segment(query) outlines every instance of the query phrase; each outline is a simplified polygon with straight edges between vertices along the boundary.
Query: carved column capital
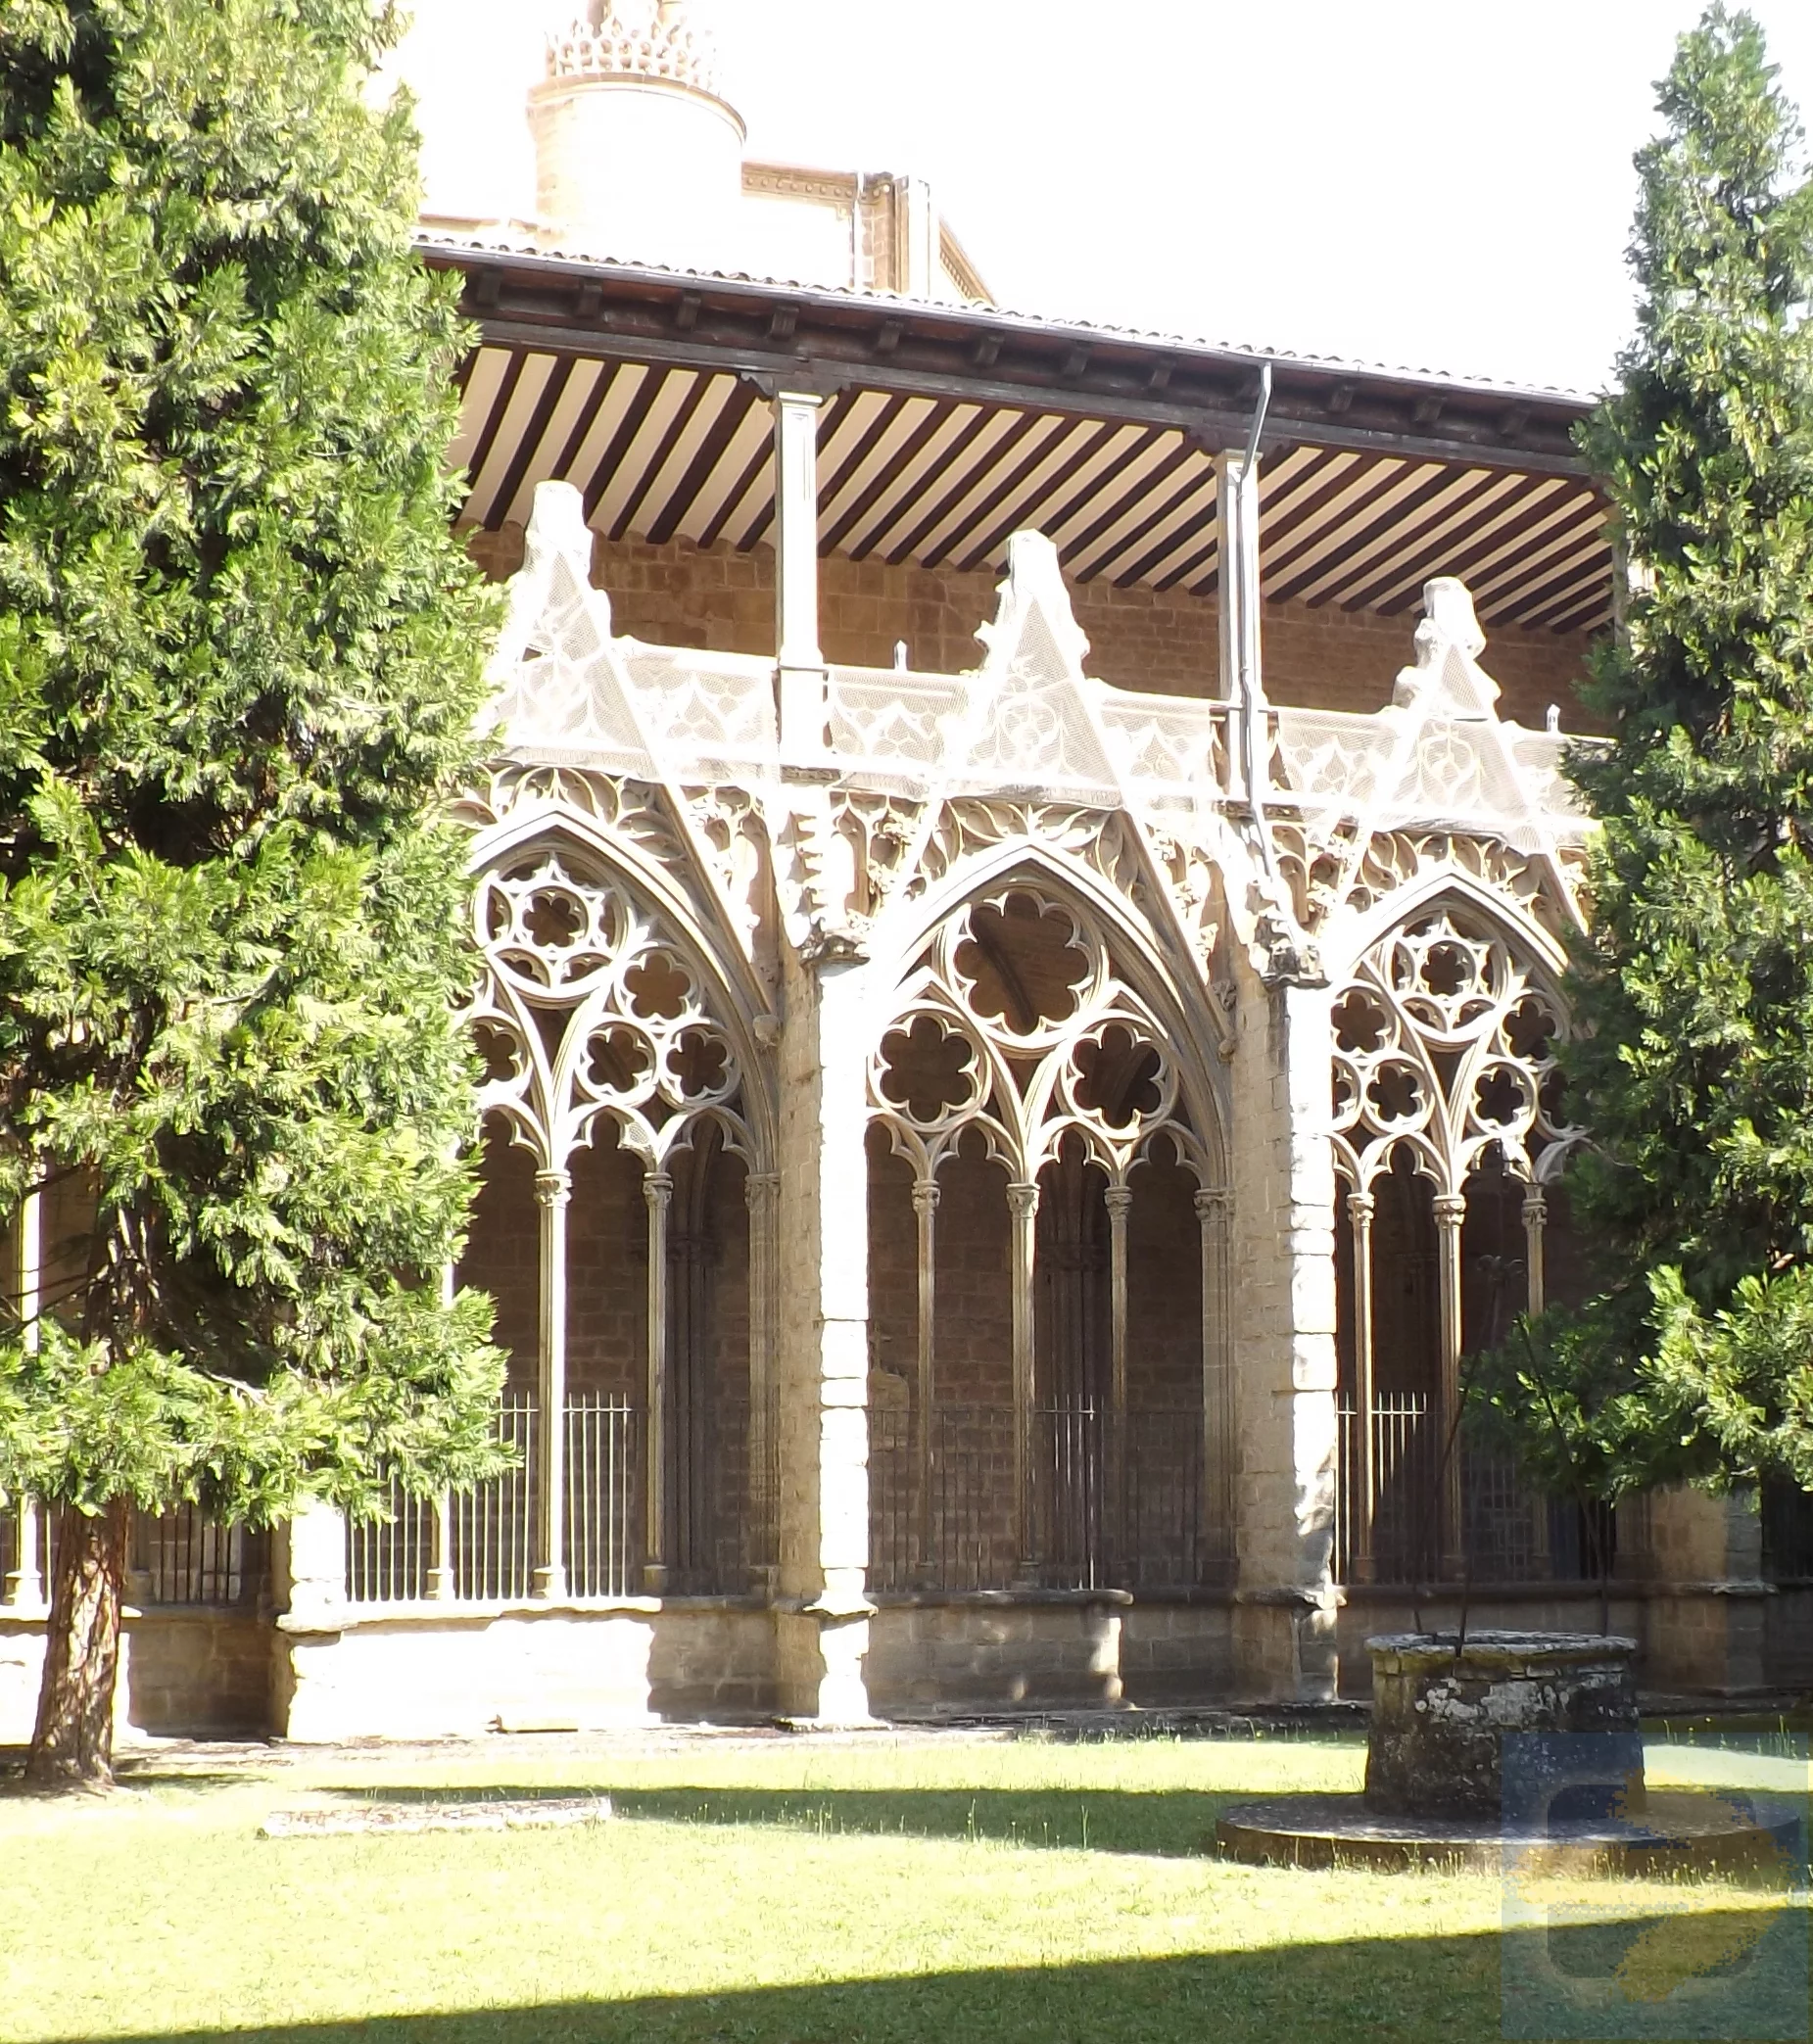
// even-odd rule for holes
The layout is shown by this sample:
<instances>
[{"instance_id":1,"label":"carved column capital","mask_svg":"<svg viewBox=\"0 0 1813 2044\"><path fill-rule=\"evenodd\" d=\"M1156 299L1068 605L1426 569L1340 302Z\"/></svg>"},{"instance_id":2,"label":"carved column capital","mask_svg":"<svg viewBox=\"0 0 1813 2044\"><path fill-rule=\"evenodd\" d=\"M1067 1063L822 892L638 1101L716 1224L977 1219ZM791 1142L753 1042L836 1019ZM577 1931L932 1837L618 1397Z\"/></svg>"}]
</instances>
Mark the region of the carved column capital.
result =
<instances>
[{"instance_id":1,"label":"carved column capital","mask_svg":"<svg viewBox=\"0 0 1813 2044\"><path fill-rule=\"evenodd\" d=\"M921 1214L935 1212L940 1202L940 1188L935 1178L924 1178L916 1181L912 1190L912 1198L915 1212Z\"/></svg>"},{"instance_id":2,"label":"carved column capital","mask_svg":"<svg viewBox=\"0 0 1813 2044\"><path fill-rule=\"evenodd\" d=\"M1199 1219L1205 1223L1228 1224L1232 1217L1234 1198L1231 1188L1201 1188L1194 1194L1194 1207Z\"/></svg>"},{"instance_id":3,"label":"carved column capital","mask_svg":"<svg viewBox=\"0 0 1813 2044\"><path fill-rule=\"evenodd\" d=\"M1124 1218L1132 1206L1133 1195L1130 1187L1122 1185L1111 1185L1104 1190L1104 1205L1111 1218Z\"/></svg>"},{"instance_id":4,"label":"carved column capital","mask_svg":"<svg viewBox=\"0 0 1813 2044\"><path fill-rule=\"evenodd\" d=\"M646 1204L652 1209L658 1207L664 1210L669 1206L674 1188L674 1180L670 1174L661 1170L649 1170L644 1172L643 1179L643 1195Z\"/></svg>"},{"instance_id":5,"label":"carved column capital","mask_svg":"<svg viewBox=\"0 0 1813 2044\"><path fill-rule=\"evenodd\" d=\"M1016 1220L1026 1220L1035 1216L1038 1209L1040 1189L1035 1182L1015 1182L1006 1188L1010 1212Z\"/></svg>"},{"instance_id":6,"label":"carved column capital","mask_svg":"<svg viewBox=\"0 0 1813 2044\"><path fill-rule=\"evenodd\" d=\"M1355 1191L1348 1194L1347 1209L1348 1217L1356 1227L1369 1226L1376 1213L1376 1201L1370 1193L1362 1191Z\"/></svg>"},{"instance_id":7,"label":"carved column capital","mask_svg":"<svg viewBox=\"0 0 1813 2044\"><path fill-rule=\"evenodd\" d=\"M564 1168L555 1168L537 1172L535 1179L535 1195L539 1204L545 1207L566 1206L570 1201L572 1186L571 1172Z\"/></svg>"},{"instance_id":8,"label":"carved column capital","mask_svg":"<svg viewBox=\"0 0 1813 2044\"><path fill-rule=\"evenodd\" d=\"M1458 1230L1465 1216L1467 1203L1464 1196L1459 1194L1437 1194L1432 1201L1433 1213L1438 1227Z\"/></svg>"}]
</instances>

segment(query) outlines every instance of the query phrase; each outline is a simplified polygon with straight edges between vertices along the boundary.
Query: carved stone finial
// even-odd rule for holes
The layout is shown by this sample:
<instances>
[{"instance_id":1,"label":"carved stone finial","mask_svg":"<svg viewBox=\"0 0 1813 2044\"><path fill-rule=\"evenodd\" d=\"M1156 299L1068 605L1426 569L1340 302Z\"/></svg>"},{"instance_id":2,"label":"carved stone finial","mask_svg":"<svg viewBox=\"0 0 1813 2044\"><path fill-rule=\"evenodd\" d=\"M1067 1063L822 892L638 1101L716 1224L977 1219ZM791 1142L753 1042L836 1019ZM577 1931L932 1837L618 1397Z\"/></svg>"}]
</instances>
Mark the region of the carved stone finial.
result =
<instances>
[{"instance_id":1,"label":"carved stone finial","mask_svg":"<svg viewBox=\"0 0 1813 2044\"><path fill-rule=\"evenodd\" d=\"M1415 633L1415 665L1400 672L1393 698L1398 707L1419 707L1433 715L1471 720L1495 718L1500 688L1477 664L1486 644L1467 587L1458 578L1441 577L1424 584L1424 616Z\"/></svg>"}]
</instances>

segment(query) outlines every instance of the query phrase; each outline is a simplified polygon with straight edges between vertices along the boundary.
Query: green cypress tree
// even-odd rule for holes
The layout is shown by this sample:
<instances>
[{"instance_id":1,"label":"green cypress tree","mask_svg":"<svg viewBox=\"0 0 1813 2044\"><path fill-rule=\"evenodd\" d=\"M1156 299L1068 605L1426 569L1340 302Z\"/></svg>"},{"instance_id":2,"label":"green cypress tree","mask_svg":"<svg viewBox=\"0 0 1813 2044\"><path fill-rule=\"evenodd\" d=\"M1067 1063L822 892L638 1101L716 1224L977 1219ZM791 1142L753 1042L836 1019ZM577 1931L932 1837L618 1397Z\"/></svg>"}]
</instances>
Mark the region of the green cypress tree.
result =
<instances>
[{"instance_id":1,"label":"green cypress tree","mask_svg":"<svg viewBox=\"0 0 1813 2044\"><path fill-rule=\"evenodd\" d=\"M1489 1366L1492 1399L1558 1488L1570 1469L1602 1497L1661 1479L1742 1485L1776 1470L1813 1489L1813 192L1800 158L1801 134L1752 18L1715 5L1683 39L1658 96L1664 130L1637 159L1642 190L1631 260L1639 282L1639 331L1620 360L1621 386L1588 423L1582 442L1608 492L1633 574L1625 626L1597 657L1589 697L1614 733L1608 747L1577 757L1569 768L1601 829L1592 876L1592 936L1581 946L1571 991L1581 1035L1564 1056L1571 1112L1596 1140L1571 1176L1577 1217L1602 1284L1580 1311L1551 1315Z\"/></svg>"},{"instance_id":2,"label":"green cypress tree","mask_svg":"<svg viewBox=\"0 0 1813 2044\"><path fill-rule=\"evenodd\" d=\"M0 14L0 1215L37 1186L46 1212L79 1216L36 1322L0 1327L0 1487L48 1500L56 1546L46 1666L29 1776L44 1784L106 1780L128 1506L156 1512L182 1500L257 1525L314 1496L369 1513L394 1476L420 1493L496 1467L487 1418L501 1376L482 1297L443 1305L439 1273L460 1244L471 1198L472 1068L453 1013L471 979L460 837L444 805L469 761L492 607L451 534L452 374L463 341L450 289L414 261L415 149L406 106L375 111L364 95L394 24L373 0L9 0Z\"/></svg>"}]
</instances>

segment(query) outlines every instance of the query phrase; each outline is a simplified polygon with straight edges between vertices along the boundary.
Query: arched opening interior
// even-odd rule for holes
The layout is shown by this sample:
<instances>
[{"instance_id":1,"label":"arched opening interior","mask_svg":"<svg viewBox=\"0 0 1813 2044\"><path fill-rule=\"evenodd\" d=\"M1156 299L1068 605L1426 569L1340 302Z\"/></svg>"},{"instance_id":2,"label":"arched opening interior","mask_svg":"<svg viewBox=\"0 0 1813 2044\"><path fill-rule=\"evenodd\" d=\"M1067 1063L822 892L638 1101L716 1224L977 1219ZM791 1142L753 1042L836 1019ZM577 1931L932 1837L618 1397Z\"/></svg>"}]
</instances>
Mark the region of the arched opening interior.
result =
<instances>
[{"instance_id":1,"label":"arched opening interior","mask_svg":"<svg viewBox=\"0 0 1813 2044\"><path fill-rule=\"evenodd\" d=\"M1464 1420L1472 1357L1511 1340L1518 1315L1567 1297L1579 1281L1565 1200L1551 1186L1582 1132L1566 1122L1552 1047L1566 1025L1559 1001L1506 932L1465 904L1437 904L1379 941L1333 1002L1335 1155L1343 1184L1337 1225L1337 1347L1342 1429L1335 1568L1347 1581L1428 1581L1464 1572L1477 1582L1551 1581L1597 1573L1609 1557L1610 1516L1537 1495L1514 1463L1472 1439Z\"/></svg>"},{"instance_id":2,"label":"arched opening interior","mask_svg":"<svg viewBox=\"0 0 1813 2044\"><path fill-rule=\"evenodd\" d=\"M774 1177L750 1172L741 1063L707 963L625 877L562 838L517 848L479 880L474 920L490 967L470 1016L483 1066L480 1188L458 1282L491 1292L509 1371L496 1425L518 1458L515 1469L425 1512L413 1506L351 1549L351 1594L368 1601L418 1595L502 1599L740 1593L772 1568L774 1508L771 1352Z\"/></svg>"},{"instance_id":3,"label":"arched opening interior","mask_svg":"<svg viewBox=\"0 0 1813 2044\"><path fill-rule=\"evenodd\" d=\"M1039 881L961 909L931 940L876 1055L870 1162L872 1571L878 1589L1184 1587L1203 1579L1227 1510L1205 1466L1226 1452L1221 1261L1207 1303L1208 1230L1223 1225L1224 1203L1207 1203L1202 1147L1181 1098L1174 1048L1120 972L1113 946L1085 916Z\"/></svg>"}]
</instances>

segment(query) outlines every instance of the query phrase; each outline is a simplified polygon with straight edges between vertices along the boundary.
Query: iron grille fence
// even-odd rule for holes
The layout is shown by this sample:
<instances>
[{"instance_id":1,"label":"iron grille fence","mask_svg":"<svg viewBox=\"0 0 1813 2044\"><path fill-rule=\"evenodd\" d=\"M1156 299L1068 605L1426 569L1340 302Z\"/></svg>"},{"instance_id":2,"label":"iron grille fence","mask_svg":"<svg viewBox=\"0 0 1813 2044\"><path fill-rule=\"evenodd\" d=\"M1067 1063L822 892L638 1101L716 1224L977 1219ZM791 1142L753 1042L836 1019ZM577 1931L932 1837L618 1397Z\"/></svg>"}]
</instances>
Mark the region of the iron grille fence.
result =
<instances>
[{"instance_id":1,"label":"iron grille fence","mask_svg":"<svg viewBox=\"0 0 1813 2044\"><path fill-rule=\"evenodd\" d=\"M528 1597L533 1585L535 1401L525 1394L511 1393L501 1401L493 1422L497 1440L515 1450L516 1466L451 1497L448 1516L453 1594L466 1599L503 1601ZM433 1501L412 1497L395 1484L388 1495L386 1519L350 1522L347 1529L347 1594L355 1602L415 1601L429 1595L440 1507Z\"/></svg>"},{"instance_id":2,"label":"iron grille fence","mask_svg":"<svg viewBox=\"0 0 1813 2044\"><path fill-rule=\"evenodd\" d=\"M1765 1579L1774 1582L1813 1582L1813 1496L1789 1480L1774 1478L1762 1482L1758 1501L1761 1520L1762 1568Z\"/></svg>"},{"instance_id":3,"label":"iron grille fence","mask_svg":"<svg viewBox=\"0 0 1813 2044\"><path fill-rule=\"evenodd\" d=\"M753 1435L746 1402L715 1401L702 1446L671 1441L669 1590L678 1595L742 1592L772 1557L777 1473L777 1416L772 1400L764 1403L765 1428ZM579 1598L619 1598L640 1593L644 1586L645 1461L644 1416L622 1396L585 1391L569 1397L564 1413L566 1461L565 1550L569 1591ZM538 1406L531 1394L511 1393L497 1409L497 1436L515 1450L516 1466L486 1483L453 1495L449 1507L451 1592L456 1599L509 1602L532 1594L536 1553ZM355 1602L416 1601L431 1594L439 1506L392 1489L386 1519L348 1525L347 1594Z\"/></svg>"},{"instance_id":4,"label":"iron grille fence","mask_svg":"<svg viewBox=\"0 0 1813 2044\"><path fill-rule=\"evenodd\" d=\"M223 1525L207 1517L198 1506L187 1504L160 1516L135 1515L131 1536L130 1560L132 1594L141 1604L233 1606L256 1602L268 1584L268 1535L237 1525Z\"/></svg>"},{"instance_id":5,"label":"iron grille fence","mask_svg":"<svg viewBox=\"0 0 1813 2044\"><path fill-rule=\"evenodd\" d=\"M1463 1549L1469 1572L1476 1580L1501 1583L1589 1581L1609 1570L1616 1529L1610 1508L1544 1497L1530 1488L1511 1461L1461 1444L1458 1450ZM1371 1546L1373 1580L1387 1585L1439 1580L1442 1573L1443 1430L1427 1394L1382 1394L1371 1413L1374 1491ZM1340 1407L1334 1565L1337 1581L1351 1581L1360 1543L1360 1415L1352 1404Z\"/></svg>"},{"instance_id":6,"label":"iron grille fence","mask_svg":"<svg viewBox=\"0 0 1813 2044\"><path fill-rule=\"evenodd\" d=\"M1181 1589L1203 1581L1203 1422L1200 1410L1142 1410L1120 1417L1090 1401L1038 1406L1027 1415L1030 1555L1020 1555L1014 1505L1015 1408L1008 1406L942 1406L931 1413L929 1490L922 1483L922 1452L915 1415L901 1407L873 1409L870 1416L871 1581L878 1590L978 1591L1016 1588L1028 1577L1042 1589Z\"/></svg>"},{"instance_id":7,"label":"iron grille fence","mask_svg":"<svg viewBox=\"0 0 1813 2044\"><path fill-rule=\"evenodd\" d=\"M393 1482L388 1491L388 1519L348 1522L348 1594L356 1601L387 1602L410 1600L428 1595L435 1539L435 1505L410 1496Z\"/></svg>"},{"instance_id":8,"label":"iron grille fence","mask_svg":"<svg viewBox=\"0 0 1813 2044\"><path fill-rule=\"evenodd\" d=\"M536 1439L541 1414L532 1395L510 1392L501 1401L495 1424L499 1441L515 1450L515 1465L499 1476L453 1496L451 1502L452 1564L455 1596L475 1600L526 1599L533 1588L537 1488L535 1480Z\"/></svg>"},{"instance_id":9,"label":"iron grille fence","mask_svg":"<svg viewBox=\"0 0 1813 2044\"><path fill-rule=\"evenodd\" d=\"M627 1401L598 1394L580 1394L568 1400L565 1415L567 1434L566 1563L570 1592L577 1597L622 1597L639 1592L642 1586L642 1457L640 1416Z\"/></svg>"}]
</instances>

